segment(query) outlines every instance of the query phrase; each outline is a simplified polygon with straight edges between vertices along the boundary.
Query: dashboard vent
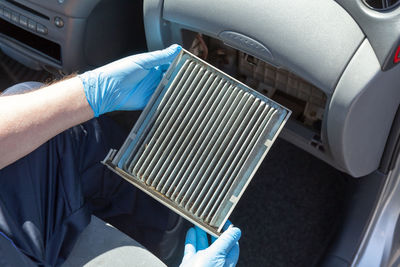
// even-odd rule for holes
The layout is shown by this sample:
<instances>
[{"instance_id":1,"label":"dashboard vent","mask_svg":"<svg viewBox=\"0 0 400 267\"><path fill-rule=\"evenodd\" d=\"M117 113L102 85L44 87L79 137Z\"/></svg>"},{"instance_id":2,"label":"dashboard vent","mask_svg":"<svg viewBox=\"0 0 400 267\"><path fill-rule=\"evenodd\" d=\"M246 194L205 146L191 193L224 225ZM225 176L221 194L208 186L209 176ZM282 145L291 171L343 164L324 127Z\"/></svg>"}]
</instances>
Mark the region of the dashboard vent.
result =
<instances>
[{"instance_id":1,"label":"dashboard vent","mask_svg":"<svg viewBox=\"0 0 400 267\"><path fill-rule=\"evenodd\" d=\"M145 192L187 219L191 221L211 234L218 236L224 224L280 131L290 115L290 111L269 99L221 72L187 52L182 51L167 72L149 103L118 153L110 162L110 153L104 161L110 168Z\"/></svg>"},{"instance_id":2,"label":"dashboard vent","mask_svg":"<svg viewBox=\"0 0 400 267\"><path fill-rule=\"evenodd\" d=\"M364 0L367 6L375 10L383 11L391 9L399 5L400 1L398 0Z\"/></svg>"}]
</instances>

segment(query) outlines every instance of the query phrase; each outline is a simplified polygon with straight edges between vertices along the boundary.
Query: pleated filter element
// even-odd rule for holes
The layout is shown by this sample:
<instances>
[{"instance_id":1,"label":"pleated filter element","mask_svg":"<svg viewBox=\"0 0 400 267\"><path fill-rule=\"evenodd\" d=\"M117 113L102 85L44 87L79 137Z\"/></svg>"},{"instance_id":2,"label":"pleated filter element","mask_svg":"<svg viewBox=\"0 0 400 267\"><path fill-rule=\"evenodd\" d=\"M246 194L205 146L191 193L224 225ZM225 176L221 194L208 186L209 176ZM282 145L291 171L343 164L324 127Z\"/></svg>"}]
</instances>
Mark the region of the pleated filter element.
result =
<instances>
[{"instance_id":1,"label":"pleated filter element","mask_svg":"<svg viewBox=\"0 0 400 267\"><path fill-rule=\"evenodd\" d=\"M170 66L151 99L119 151L112 149L103 162L112 170L160 202L214 236L218 236L222 228L266 154L290 115L290 111L227 75L191 54L184 49Z\"/></svg>"}]
</instances>

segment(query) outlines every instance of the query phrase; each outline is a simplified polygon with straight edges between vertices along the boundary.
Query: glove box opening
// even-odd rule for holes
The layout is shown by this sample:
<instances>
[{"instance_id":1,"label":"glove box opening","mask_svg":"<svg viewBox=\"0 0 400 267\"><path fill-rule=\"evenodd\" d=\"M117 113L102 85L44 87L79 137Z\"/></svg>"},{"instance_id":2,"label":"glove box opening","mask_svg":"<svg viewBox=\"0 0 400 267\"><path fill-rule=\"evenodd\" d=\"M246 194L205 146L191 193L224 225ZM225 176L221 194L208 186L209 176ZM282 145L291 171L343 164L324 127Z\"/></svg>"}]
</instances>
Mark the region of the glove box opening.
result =
<instances>
[{"instance_id":1,"label":"glove box opening","mask_svg":"<svg viewBox=\"0 0 400 267\"><path fill-rule=\"evenodd\" d=\"M292 114L284 131L289 130L293 138L293 132L297 135L296 139L301 140L300 142L307 142L311 147L316 149L320 152L326 151L321 136L322 127L327 99L327 95L320 89L293 73L282 68L277 67L226 45L221 41L212 37L185 29L181 29L183 46L197 56L237 79L266 96L274 100L284 106L292 110Z\"/></svg>"}]
</instances>

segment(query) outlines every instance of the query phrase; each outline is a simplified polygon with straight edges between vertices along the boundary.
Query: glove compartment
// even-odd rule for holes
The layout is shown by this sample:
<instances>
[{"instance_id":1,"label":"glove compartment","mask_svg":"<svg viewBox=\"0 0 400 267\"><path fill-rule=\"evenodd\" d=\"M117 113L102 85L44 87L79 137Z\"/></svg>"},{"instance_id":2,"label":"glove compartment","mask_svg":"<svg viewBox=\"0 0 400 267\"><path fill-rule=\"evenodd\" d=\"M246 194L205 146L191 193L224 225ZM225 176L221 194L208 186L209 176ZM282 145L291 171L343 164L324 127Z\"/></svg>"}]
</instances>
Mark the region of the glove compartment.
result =
<instances>
[{"instance_id":1,"label":"glove compartment","mask_svg":"<svg viewBox=\"0 0 400 267\"><path fill-rule=\"evenodd\" d=\"M150 50L162 48L172 43L185 44L185 31L199 33L220 41L237 50L239 55L238 68L243 68L243 53L269 64L263 68L282 75L282 70L287 71L287 81L296 75L295 79L307 81L312 88L318 88L326 100L320 129L311 129L295 120L295 116L288 122L280 136L337 168L357 177L365 175L378 168L383 149L387 138L398 97L388 82L384 83L385 88L379 93L379 80L388 75L381 71L373 50L363 53L369 44L357 23L343 8L334 1L327 0L267 1L222 1L144 0L144 18L147 43ZM381 95L380 102L393 98L387 106L381 105L372 114L366 105L373 103L372 98ZM362 53L374 64L369 67L355 65ZM362 83L357 83L358 71L375 69L371 76L363 75ZM374 120L372 124L368 124L368 115ZM256 63L253 77L258 76ZM355 80L351 82L351 74Z\"/></svg>"},{"instance_id":2,"label":"glove compartment","mask_svg":"<svg viewBox=\"0 0 400 267\"><path fill-rule=\"evenodd\" d=\"M232 1L224 0L218 1L206 0L202 1L164 0L162 8L162 18L169 22L173 22L217 38L232 46L275 65L283 66L304 78L328 93L332 92L342 71L361 42L364 36L357 24L346 11L335 2L330 0L266 1L262 0L250 1ZM163 1L145 1L145 6L151 3L146 2L161 2ZM150 22L146 19L146 23Z\"/></svg>"}]
</instances>

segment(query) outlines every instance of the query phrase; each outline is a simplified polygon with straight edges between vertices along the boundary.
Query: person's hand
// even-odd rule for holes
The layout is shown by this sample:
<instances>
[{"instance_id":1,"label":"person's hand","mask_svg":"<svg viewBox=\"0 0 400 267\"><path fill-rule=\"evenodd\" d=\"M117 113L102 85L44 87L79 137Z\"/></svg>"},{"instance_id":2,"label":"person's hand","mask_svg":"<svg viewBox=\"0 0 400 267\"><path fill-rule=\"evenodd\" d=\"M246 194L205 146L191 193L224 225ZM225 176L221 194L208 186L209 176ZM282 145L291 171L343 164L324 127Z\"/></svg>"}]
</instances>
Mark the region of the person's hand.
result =
<instances>
[{"instance_id":1,"label":"person's hand","mask_svg":"<svg viewBox=\"0 0 400 267\"><path fill-rule=\"evenodd\" d=\"M239 257L239 247L238 240L240 239L241 233L240 229L235 227L230 227L217 239L209 246L206 232L205 232L196 226L189 229L186 236L184 256L180 267L193 267L197 266L206 267L220 267L227 266L232 267L236 265Z\"/></svg>"},{"instance_id":2,"label":"person's hand","mask_svg":"<svg viewBox=\"0 0 400 267\"><path fill-rule=\"evenodd\" d=\"M87 100L94 112L94 116L97 117L102 114L116 110L136 110L143 109L161 80L164 73L182 48L178 45L173 45L166 49L127 57L91 71L79 75L80 80L81 79Z\"/></svg>"}]
</instances>

